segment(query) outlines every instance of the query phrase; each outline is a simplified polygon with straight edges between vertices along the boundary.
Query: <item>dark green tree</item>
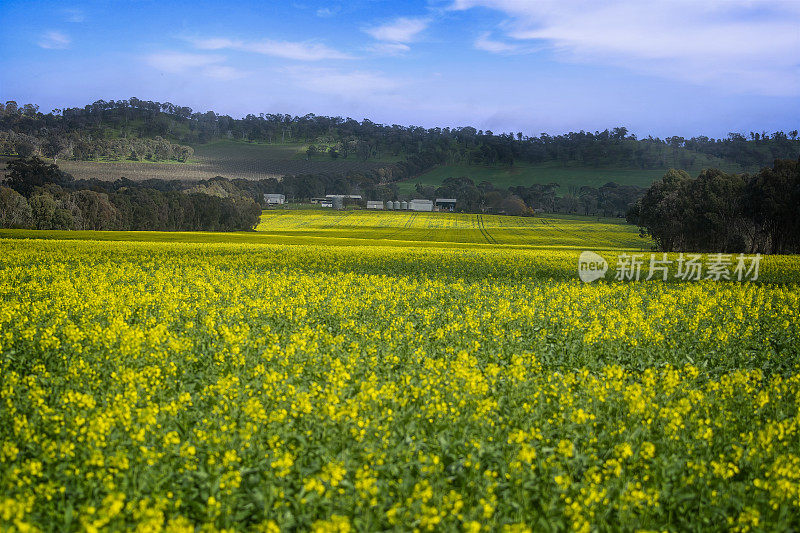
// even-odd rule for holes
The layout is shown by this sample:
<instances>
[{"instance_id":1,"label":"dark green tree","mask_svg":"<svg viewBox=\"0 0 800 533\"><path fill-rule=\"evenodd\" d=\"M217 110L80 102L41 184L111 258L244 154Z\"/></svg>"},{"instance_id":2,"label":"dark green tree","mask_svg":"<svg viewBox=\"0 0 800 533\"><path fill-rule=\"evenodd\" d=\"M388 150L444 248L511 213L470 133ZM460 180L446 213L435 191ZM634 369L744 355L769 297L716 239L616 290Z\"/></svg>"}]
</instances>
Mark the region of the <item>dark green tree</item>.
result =
<instances>
[{"instance_id":1,"label":"dark green tree","mask_svg":"<svg viewBox=\"0 0 800 533\"><path fill-rule=\"evenodd\" d=\"M37 157L25 158L13 159L7 163L8 174L4 184L26 197L31 195L36 187L40 187L49 184L53 184L61 186L67 184L73 180L71 175L60 170L56 164L47 164Z\"/></svg>"}]
</instances>

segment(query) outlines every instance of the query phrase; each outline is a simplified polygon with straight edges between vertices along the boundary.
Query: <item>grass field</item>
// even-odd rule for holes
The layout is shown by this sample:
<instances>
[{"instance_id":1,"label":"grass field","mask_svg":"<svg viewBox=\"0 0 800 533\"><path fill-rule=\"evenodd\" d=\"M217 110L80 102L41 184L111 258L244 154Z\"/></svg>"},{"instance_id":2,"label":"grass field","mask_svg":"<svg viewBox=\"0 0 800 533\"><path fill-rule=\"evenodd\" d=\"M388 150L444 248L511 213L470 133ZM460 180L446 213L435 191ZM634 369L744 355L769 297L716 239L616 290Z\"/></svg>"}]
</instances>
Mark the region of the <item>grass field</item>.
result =
<instances>
[{"instance_id":1,"label":"grass field","mask_svg":"<svg viewBox=\"0 0 800 533\"><path fill-rule=\"evenodd\" d=\"M307 146L293 143L276 144L254 143L226 140L218 140L203 144L193 145L195 151L194 158L202 160L250 160L257 159L280 160L290 160L303 153Z\"/></svg>"},{"instance_id":2,"label":"grass field","mask_svg":"<svg viewBox=\"0 0 800 533\"><path fill-rule=\"evenodd\" d=\"M576 269L580 247L600 251L613 263L636 235L624 224L573 217L514 219L509 217L309 210L264 212L258 232L229 234L0 231L0 526L0 530L341 531L789 531L800 526L800 256L765 256L758 282L710 281L579 282Z\"/></svg>"},{"instance_id":3,"label":"grass field","mask_svg":"<svg viewBox=\"0 0 800 533\"><path fill-rule=\"evenodd\" d=\"M195 146L195 159L216 169L221 175L230 178L261 179L286 175L297 175L319 173L345 173L349 171L365 171L384 166L385 162L375 161L359 161L354 156L347 159L315 158L310 160L305 157L306 144L266 144L239 142L223 140Z\"/></svg>"},{"instance_id":4,"label":"grass field","mask_svg":"<svg viewBox=\"0 0 800 533\"><path fill-rule=\"evenodd\" d=\"M572 188L579 188L583 186L599 187L609 182L614 182L621 185L633 185L646 188L654 181L662 177L667 169L655 169L643 170L628 168L598 168L575 166L564 166L556 162L537 164L518 163L512 166L450 165L439 166L417 177L400 183L399 191L406 194L414 193L416 184L439 186L448 177L468 177L477 184L483 181L491 182L498 188L505 189L511 186L556 183L560 185L559 194L565 194ZM718 168L735 173L741 173L741 168L723 161L703 156L699 158L695 166L686 170L695 177L703 168ZM674 168L681 168L678 163Z\"/></svg>"}]
</instances>

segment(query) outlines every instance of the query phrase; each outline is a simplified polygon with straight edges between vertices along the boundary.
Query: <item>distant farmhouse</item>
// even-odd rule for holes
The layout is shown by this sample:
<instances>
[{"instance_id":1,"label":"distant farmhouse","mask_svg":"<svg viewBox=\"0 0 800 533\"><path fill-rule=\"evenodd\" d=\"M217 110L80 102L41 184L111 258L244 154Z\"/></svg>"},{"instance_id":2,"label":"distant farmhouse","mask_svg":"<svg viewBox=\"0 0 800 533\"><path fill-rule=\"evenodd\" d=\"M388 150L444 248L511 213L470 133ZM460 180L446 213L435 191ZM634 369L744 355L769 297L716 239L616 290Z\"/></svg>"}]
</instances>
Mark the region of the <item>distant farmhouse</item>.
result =
<instances>
[{"instance_id":1,"label":"distant farmhouse","mask_svg":"<svg viewBox=\"0 0 800 533\"><path fill-rule=\"evenodd\" d=\"M281 194L275 194L265 193L263 196L265 202L268 206L273 205L283 205L286 201L285 195Z\"/></svg>"},{"instance_id":2,"label":"distant farmhouse","mask_svg":"<svg viewBox=\"0 0 800 533\"><path fill-rule=\"evenodd\" d=\"M452 198L438 198L434 201L427 199L413 199L408 201L390 200L385 201L377 200L364 200L362 195L329 194L324 197L313 197L310 202L324 208L343 209L349 206L356 206L365 207L369 210L380 210L415 211L428 212L437 211L450 212L454 211L457 200ZM281 205L287 202L284 194L263 194L264 201L267 206Z\"/></svg>"}]
</instances>

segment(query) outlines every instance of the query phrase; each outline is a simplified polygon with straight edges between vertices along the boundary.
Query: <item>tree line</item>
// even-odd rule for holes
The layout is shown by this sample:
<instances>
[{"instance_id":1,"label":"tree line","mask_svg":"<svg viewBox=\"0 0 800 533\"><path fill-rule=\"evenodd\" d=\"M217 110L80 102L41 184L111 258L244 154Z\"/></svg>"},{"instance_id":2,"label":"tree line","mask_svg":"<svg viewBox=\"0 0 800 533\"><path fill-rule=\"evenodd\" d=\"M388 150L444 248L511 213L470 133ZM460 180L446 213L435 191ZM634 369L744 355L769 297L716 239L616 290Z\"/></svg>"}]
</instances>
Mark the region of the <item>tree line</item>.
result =
<instances>
[{"instance_id":1,"label":"tree line","mask_svg":"<svg viewBox=\"0 0 800 533\"><path fill-rule=\"evenodd\" d=\"M693 179L685 171L669 170L662 179L654 183L633 206L628 215L629 222L640 225L642 235L652 237L660 250L668 251L731 252L756 253L800 253L800 160L776 160L771 167L766 167L756 174L729 174L716 169L705 170Z\"/></svg>"},{"instance_id":2,"label":"tree line","mask_svg":"<svg viewBox=\"0 0 800 533\"><path fill-rule=\"evenodd\" d=\"M644 188L631 185L620 185L614 182L609 182L602 186L598 187L585 186L581 187L571 187L559 195L560 185L553 182L546 184L534 184L530 186L518 186L509 188L511 192L518 195L527 205L534 206L538 210L548 212L590 216L625 217L631 206L646 192Z\"/></svg>"},{"instance_id":3,"label":"tree line","mask_svg":"<svg viewBox=\"0 0 800 533\"><path fill-rule=\"evenodd\" d=\"M512 165L518 162L602 167L659 168L690 168L705 162L707 157L718 158L744 171L768 165L776 158L795 159L800 156L800 141L797 129L790 132L750 132L749 136L734 132L721 139L699 136L686 139L679 136L638 138L623 126L594 132L579 131L558 135L542 134L531 136L518 132L496 133L471 127L437 128L378 124L366 119L359 121L349 118L313 115L293 116L286 114L251 114L239 119L209 111L201 114L183 106L131 98L127 100L98 101L81 108L58 109L43 114L32 103L21 106L12 101L0 105L0 131L24 134L43 141L52 137L63 138L74 132L87 139L147 139L159 137L182 146L224 138L266 143L297 142L309 144L309 156L324 152L341 158L378 159L386 155L405 158L429 153L444 164ZM89 157L83 151L71 157Z\"/></svg>"},{"instance_id":4,"label":"tree line","mask_svg":"<svg viewBox=\"0 0 800 533\"><path fill-rule=\"evenodd\" d=\"M13 131L0 131L0 154L15 155L23 157L37 156L52 159L55 164L60 159L70 159L88 161L104 159L114 161L124 160L137 161L171 161L185 162L194 154L193 147L173 143L159 136L152 138L131 137L127 138L106 138L95 136L85 132L73 131L66 133L38 132L35 136Z\"/></svg>"},{"instance_id":5,"label":"tree line","mask_svg":"<svg viewBox=\"0 0 800 533\"><path fill-rule=\"evenodd\" d=\"M584 187L570 190L558 197L559 184L551 184L499 188L487 181L476 183L468 177L449 177L439 186L416 184L414 195L401 194L395 182L383 183L380 176L382 169L365 172L350 172L346 174L314 174L285 177L279 180L273 178L262 180L234 180L230 182L243 193L248 194L257 201L266 193L284 194L289 201L306 202L316 197L323 197L328 194L359 194L366 200L390 200L409 199L413 197L434 200L438 198L455 198L457 202L455 208L456 212L475 213L492 213L527 216L539 212L552 212L613 217L624 217L633 203L644 194L645 189L634 186L622 186L612 182L600 187Z\"/></svg>"},{"instance_id":6,"label":"tree line","mask_svg":"<svg viewBox=\"0 0 800 533\"><path fill-rule=\"evenodd\" d=\"M76 180L53 164L48 164L36 157L15 159L9 162L7 178L0 187L0 227L51 230L88 230L225 231L252 230L259 221L261 208L250 195L241 193L235 186L228 184L219 188L223 193L199 189L207 183L195 184L195 190L182 190L183 185L175 181L153 180L138 182L124 179L108 182L96 180ZM227 182L223 177L216 181Z\"/></svg>"},{"instance_id":7,"label":"tree line","mask_svg":"<svg viewBox=\"0 0 800 533\"><path fill-rule=\"evenodd\" d=\"M397 182L386 182L386 168L340 174L312 174L255 180L216 178L209 180L188 182L155 179L136 181L121 178L114 181L77 180L54 165L33 157L10 160L3 194L1 226L6 227L23 227L45 229L231 230L250 229L256 224L265 193L283 193L290 201L303 202L330 194L359 194L366 200L397 200L408 196L399 193ZM467 177L447 178L440 186L417 186L413 198L457 198L456 211L472 213L503 213L511 215L531 215L537 212L557 212L621 217L644 190L610 183L600 188L583 187L578 191L571 190L561 197L556 195L557 183L501 189L488 182L475 183ZM416 171L414 165L429 164L423 157L416 156L396 167L390 167L397 177Z\"/></svg>"}]
</instances>

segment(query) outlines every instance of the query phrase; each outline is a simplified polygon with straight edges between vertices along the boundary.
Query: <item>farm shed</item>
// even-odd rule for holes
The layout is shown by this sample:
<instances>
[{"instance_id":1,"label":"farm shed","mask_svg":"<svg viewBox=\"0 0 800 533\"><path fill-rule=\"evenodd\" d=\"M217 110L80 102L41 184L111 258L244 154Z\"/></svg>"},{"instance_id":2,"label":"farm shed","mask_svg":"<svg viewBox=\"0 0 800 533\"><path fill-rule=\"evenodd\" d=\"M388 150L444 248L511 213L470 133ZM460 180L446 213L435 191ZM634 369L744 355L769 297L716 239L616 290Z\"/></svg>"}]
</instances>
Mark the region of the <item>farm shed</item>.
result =
<instances>
[{"instance_id":1,"label":"farm shed","mask_svg":"<svg viewBox=\"0 0 800 533\"><path fill-rule=\"evenodd\" d=\"M326 199L330 200L334 198L340 198L344 200L354 200L358 201L362 200L362 196L360 195L355 195L349 194L351 195L339 194L328 194L327 196L326 194Z\"/></svg>"},{"instance_id":2,"label":"farm shed","mask_svg":"<svg viewBox=\"0 0 800 533\"><path fill-rule=\"evenodd\" d=\"M435 201L435 206L441 211L453 211L457 200L450 198L437 198Z\"/></svg>"},{"instance_id":3,"label":"farm shed","mask_svg":"<svg viewBox=\"0 0 800 533\"><path fill-rule=\"evenodd\" d=\"M384 209L384 205L382 201L367 201L366 206L367 209L373 209L382 210Z\"/></svg>"},{"instance_id":4,"label":"farm shed","mask_svg":"<svg viewBox=\"0 0 800 533\"><path fill-rule=\"evenodd\" d=\"M348 194L349 195L341 194L327 194L326 197L326 201L333 203L334 207L341 210L344 206L351 205L358 205L362 203L362 196L358 195Z\"/></svg>"},{"instance_id":5,"label":"farm shed","mask_svg":"<svg viewBox=\"0 0 800 533\"><path fill-rule=\"evenodd\" d=\"M423 199L413 199L408 203L408 208L413 211L433 211L433 203L431 200Z\"/></svg>"},{"instance_id":6,"label":"farm shed","mask_svg":"<svg viewBox=\"0 0 800 533\"><path fill-rule=\"evenodd\" d=\"M266 193L263 195L264 201L267 205L280 205L286 203L285 195L281 194L276 194Z\"/></svg>"}]
</instances>

